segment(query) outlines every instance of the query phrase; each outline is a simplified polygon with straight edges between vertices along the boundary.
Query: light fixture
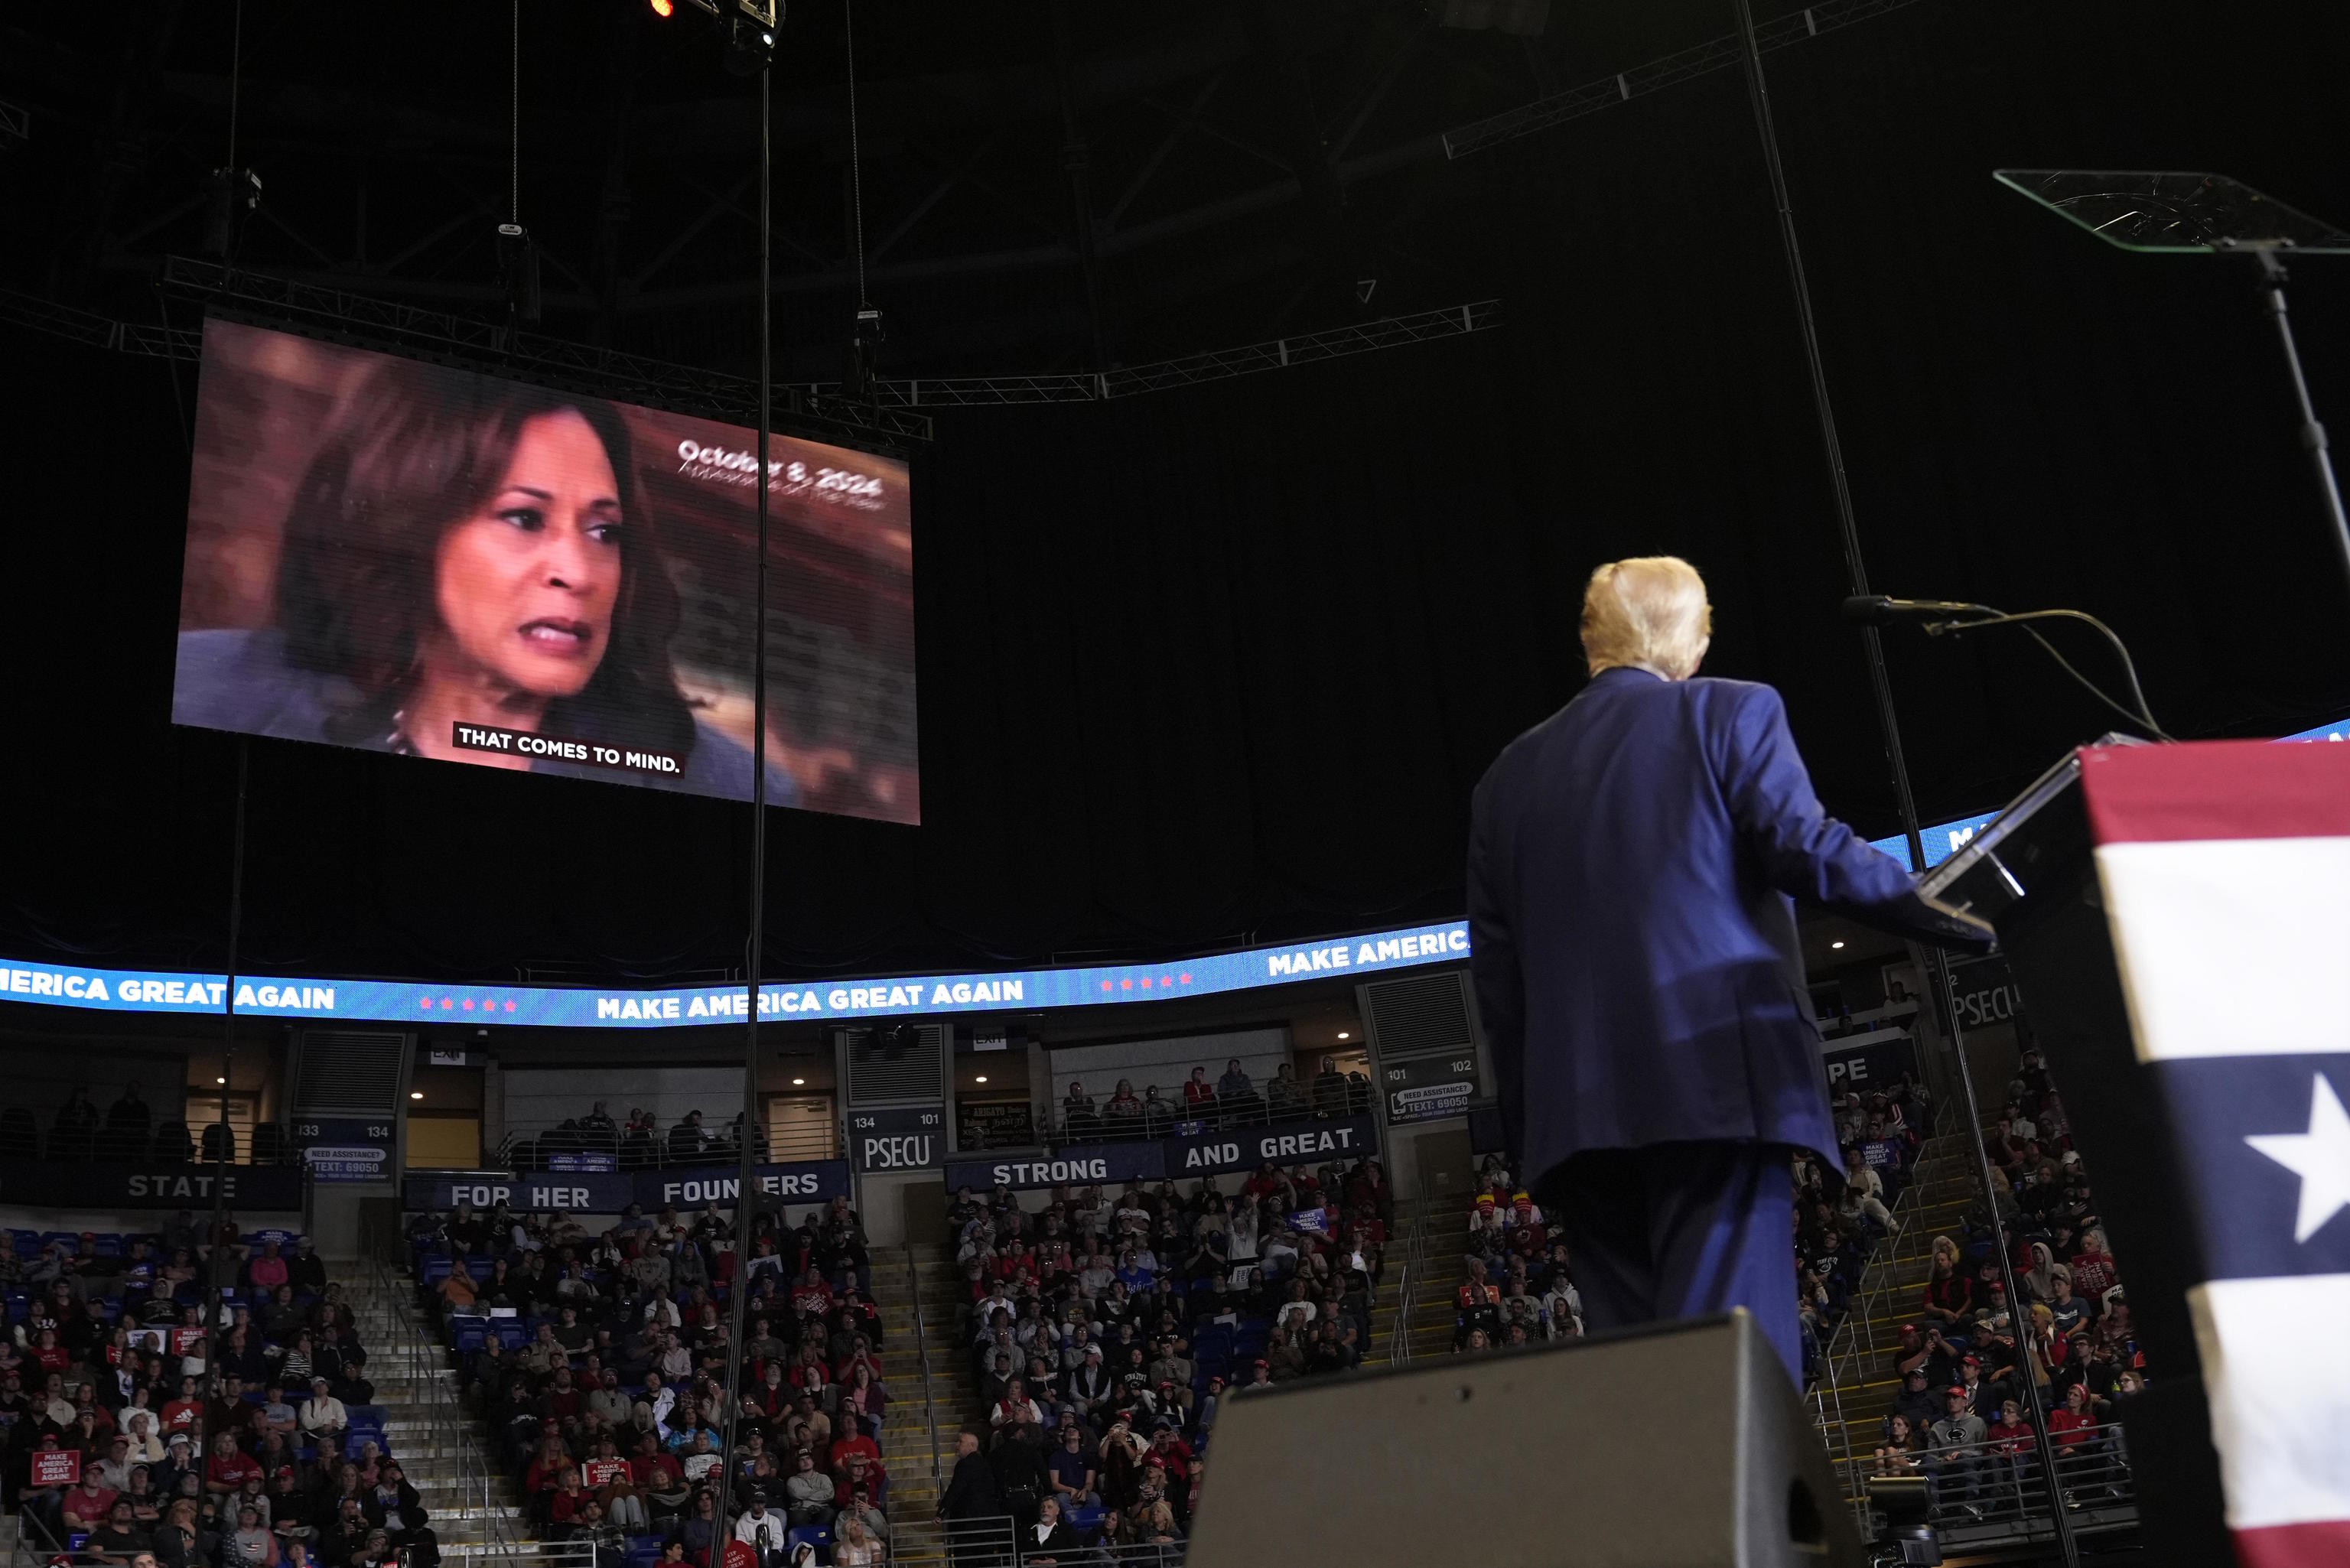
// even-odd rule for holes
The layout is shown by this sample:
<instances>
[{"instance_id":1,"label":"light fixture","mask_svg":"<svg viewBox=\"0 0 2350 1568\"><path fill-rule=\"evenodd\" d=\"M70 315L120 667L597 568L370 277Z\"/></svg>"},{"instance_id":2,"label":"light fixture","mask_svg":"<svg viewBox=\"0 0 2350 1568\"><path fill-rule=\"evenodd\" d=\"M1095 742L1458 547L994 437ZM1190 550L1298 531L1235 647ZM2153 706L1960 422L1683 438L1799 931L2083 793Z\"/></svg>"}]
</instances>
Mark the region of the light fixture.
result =
<instances>
[{"instance_id":1,"label":"light fixture","mask_svg":"<svg viewBox=\"0 0 2350 1568\"><path fill-rule=\"evenodd\" d=\"M1350 1034L1348 1031L1342 1030L1337 1032L1336 1038L1343 1041L1350 1038Z\"/></svg>"},{"instance_id":2,"label":"light fixture","mask_svg":"<svg viewBox=\"0 0 2350 1568\"><path fill-rule=\"evenodd\" d=\"M988 1080L986 1075L978 1075L975 1079L975 1083L984 1085Z\"/></svg>"},{"instance_id":3,"label":"light fixture","mask_svg":"<svg viewBox=\"0 0 2350 1568\"><path fill-rule=\"evenodd\" d=\"M215 1084L219 1085L224 1085L229 1082L225 1075L215 1077Z\"/></svg>"},{"instance_id":4,"label":"light fixture","mask_svg":"<svg viewBox=\"0 0 2350 1568\"><path fill-rule=\"evenodd\" d=\"M774 55L775 36L773 23L746 15L736 15L732 19L723 56L724 67L732 74L747 77L756 75L769 65Z\"/></svg>"},{"instance_id":5,"label":"light fixture","mask_svg":"<svg viewBox=\"0 0 2350 1568\"><path fill-rule=\"evenodd\" d=\"M1845 941L1841 940L1837 940L1831 942L1830 946L1832 950L1842 950L1846 945Z\"/></svg>"},{"instance_id":6,"label":"light fixture","mask_svg":"<svg viewBox=\"0 0 2350 1568\"><path fill-rule=\"evenodd\" d=\"M421 1101L425 1097L422 1091L411 1091L410 1095L410 1098L414 1101Z\"/></svg>"},{"instance_id":7,"label":"light fixture","mask_svg":"<svg viewBox=\"0 0 2350 1568\"><path fill-rule=\"evenodd\" d=\"M667 18L673 16L675 8L674 0L650 0L651 9L657 16Z\"/></svg>"},{"instance_id":8,"label":"light fixture","mask_svg":"<svg viewBox=\"0 0 2350 1568\"><path fill-rule=\"evenodd\" d=\"M805 1086L806 1080L803 1077L794 1077L790 1083L795 1086Z\"/></svg>"}]
</instances>

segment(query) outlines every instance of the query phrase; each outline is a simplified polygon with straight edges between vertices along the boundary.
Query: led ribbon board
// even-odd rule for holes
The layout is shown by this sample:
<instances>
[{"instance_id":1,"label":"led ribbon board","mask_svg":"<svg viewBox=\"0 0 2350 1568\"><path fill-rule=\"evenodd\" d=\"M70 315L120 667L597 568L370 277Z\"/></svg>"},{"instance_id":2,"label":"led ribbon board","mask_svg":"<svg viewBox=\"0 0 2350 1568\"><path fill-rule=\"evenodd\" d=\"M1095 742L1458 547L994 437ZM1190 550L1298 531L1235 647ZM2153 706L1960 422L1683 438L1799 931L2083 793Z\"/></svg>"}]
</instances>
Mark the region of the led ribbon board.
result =
<instances>
[{"instance_id":1,"label":"led ribbon board","mask_svg":"<svg viewBox=\"0 0 2350 1568\"><path fill-rule=\"evenodd\" d=\"M1469 951L1467 923L1457 921L1279 948L1261 948L1170 963L855 980L769 982L761 991L762 1019L848 1019L1077 1007L1242 992L1316 979L1465 960ZM234 1002L237 1013L400 1023L446 1023L575 1028L677 1028L739 1021L748 1013L745 987L621 990L443 985L327 978L240 977ZM0 962L0 1001L121 1012L218 1015L229 1001L225 976L161 971L121 971Z\"/></svg>"}]
</instances>

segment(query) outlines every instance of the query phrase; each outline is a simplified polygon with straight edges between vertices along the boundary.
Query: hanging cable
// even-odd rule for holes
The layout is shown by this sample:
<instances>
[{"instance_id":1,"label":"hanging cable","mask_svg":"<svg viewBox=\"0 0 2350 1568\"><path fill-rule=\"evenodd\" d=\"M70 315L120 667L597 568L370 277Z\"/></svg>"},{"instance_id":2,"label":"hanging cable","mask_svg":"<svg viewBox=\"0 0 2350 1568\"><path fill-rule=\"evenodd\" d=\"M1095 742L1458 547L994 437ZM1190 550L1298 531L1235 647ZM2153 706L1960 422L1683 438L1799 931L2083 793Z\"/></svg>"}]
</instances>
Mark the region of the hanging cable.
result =
<instances>
[{"instance_id":1,"label":"hanging cable","mask_svg":"<svg viewBox=\"0 0 2350 1568\"><path fill-rule=\"evenodd\" d=\"M510 223L519 225L519 0L512 0L510 151Z\"/></svg>"},{"instance_id":2,"label":"hanging cable","mask_svg":"<svg viewBox=\"0 0 2350 1568\"><path fill-rule=\"evenodd\" d=\"M862 309L869 306L866 285L865 253L861 202L861 166L853 25L853 0L844 0L844 22L847 38L849 122L851 148L853 244L858 306Z\"/></svg>"},{"instance_id":3,"label":"hanging cable","mask_svg":"<svg viewBox=\"0 0 2350 1568\"><path fill-rule=\"evenodd\" d=\"M241 76L242 0L236 0L234 12L231 86L227 155L227 167L233 171L236 168L236 150Z\"/></svg>"}]
</instances>

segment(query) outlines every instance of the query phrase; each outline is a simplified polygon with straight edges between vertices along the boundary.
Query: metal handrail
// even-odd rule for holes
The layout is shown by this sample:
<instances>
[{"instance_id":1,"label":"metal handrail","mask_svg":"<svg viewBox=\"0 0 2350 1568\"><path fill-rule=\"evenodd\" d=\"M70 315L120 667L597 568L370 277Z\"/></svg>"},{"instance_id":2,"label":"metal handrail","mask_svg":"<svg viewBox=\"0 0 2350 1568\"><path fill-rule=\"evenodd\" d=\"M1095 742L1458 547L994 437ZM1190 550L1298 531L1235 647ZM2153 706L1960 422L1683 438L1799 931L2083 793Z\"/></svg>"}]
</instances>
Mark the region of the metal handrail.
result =
<instances>
[{"instance_id":1,"label":"metal handrail","mask_svg":"<svg viewBox=\"0 0 2350 1568\"><path fill-rule=\"evenodd\" d=\"M1367 1089L1350 1093L1335 1107L1316 1106L1308 1092L1296 1106L1276 1115L1262 1092L1232 1109L1212 1106L1197 1108L1174 1101L1145 1102L1140 1112L1113 1115L1101 1108L1075 1119L1057 1105L1044 1122L1045 1146L1057 1147L1159 1140L1173 1136L1190 1136L1231 1128L1254 1128L1369 1115L1371 1108Z\"/></svg>"},{"instance_id":2,"label":"metal handrail","mask_svg":"<svg viewBox=\"0 0 2350 1568\"><path fill-rule=\"evenodd\" d=\"M594 1129L552 1125L507 1127L492 1163L500 1169L545 1171L551 1158L587 1155L608 1158L614 1170L684 1168L730 1165L739 1154L730 1124L705 1129L705 1141L699 1149L672 1154L667 1127L635 1136L623 1129ZM788 1128L779 1141L764 1126L754 1126L754 1153L763 1163L836 1158L840 1155L835 1123L827 1117L819 1123L813 1119Z\"/></svg>"},{"instance_id":3,"label":"metal handrail","mask_svg":"<svg viewBox=\"0 0 2350 1568\"><path fill-rule=\"evenodd\" d=\"M2077 1531L2126 1526L2137 1519L2135 1483L2123 1424L2107 1422L2069 1435L2074 1446L2056 1451L2056 1490L2053 1495L2035 1447L2018 1452L1994 1451L1989 1444L1959 1458L1922 1452L1908 1472L1927 1474L1931 1490L1929 1516L1947 1545L1989 1548L2014 1541L2044 1538L2050 1533L2052 1508L2061 1501ZM1867 1483L1875 1478L1874 1455L1847 1465L1833 1459L1862 1501L1864 1531L1873 1523L1866 1514Z\"/></svg>"},{"instance_id":4,"label":"metal handrail","mask_svg":"<svg viewBox=\"0 0 2350 1568\"><path fill-rule=\"evenodd\" d=\"M1846 1313L1822 1352L1820 1376L1812 1391L1814 1422L1825 1438L1833 1426L1838 1450L1829 1456L1848 1480L1855 1471L1848 1421L1843 1410L1842 1391L1848 1376L1863 1382L1883 1351L1876 1334L1876 1322L1893 1300L1907 1265L1929 1253L1932 1238L1918 1220L1924 1207L1925 1181L1912 1181L1889 1208L1895 1226L1866 1265L1860 1282L1847 1302ZM1949 1126L1954 1116L1949 1101L1937 1101L1928 1147L1955 1135ZM1860 1522L1866 1525L1866 1498L1847 1487L1847 1501ZM1938 1153L1928 1158L1937 1161L1951 1157Z\"/></svg>"},{"instance_id":5,"label":"metal handrail","mask_svg":"<svg viewBox=\"0 0 2350 1568\"><path fill-rule=\"evenodd\" d=\"M63 1544L54 1537L21 1497L16 1512L18 1523L16 1540L9 1559L10 1568L44 1568L45 1564L70 1555ZM27 1531L37 1532L44 1544L36 1546L27 1542Z\"/></svg>"},{"instance_id":6,"label":"metal handrail","mask_svg":"<svg viewBox=\"0 0 2350 1568\"><path fill-rule=\"evenodd\" d=\"M1427 1217L1424 1213L1412 1216L1399 1277L1397 1315L1391 1330L1389 1365L1403 1366L1412 1361L1411 1325L1417 1290L1425 1273L1425 1253Z\"/></svg>"},{"instance_id":7,"label":"metal handrail","mask_svg":"<svg viewBox=\"0 0 2350 1568\"><path fill-rule=\"evenodd\" d=\"M468 1428L454 1389L443 1375L448 1369L443 1346L411 1323L403 1304L405 1286L386 1258L377 1251L368 1258L375 1290L385 1306L393 1343L384 1348L399 1358L421 1386L427 1441L447 1447L454 1458L458 1492L457 1519L484 1521L494 1545L513 1546L504 1511L491 1506L491 1473Z\"/></svg>"},{"instance_id":8,"label":"metal handrail","mask_svg":"<svg viewBox=\"0 0 2350 1568\"><path fill-rule=\"evenodd\" d=\"M443 1563L454 1560L483 1564L532 1564L536 1568L595 1568L597 1554L594 1543L585 1541L515 1541L504 1539L489 1542L445 1544L439 1548Z\"/></svg>"},{"instance_id":9,"label":"metal handrail","mask_svg":"<svg viewBox=\"0 0 2350 1568\"><path fill-rule=\"evenodd\" d=\"M912 1299L918 1362L922 1382L925 1418L930 1436L932 1481L935 1494L943 1495L943 1472L932 1386L932 1370L928 1354L926 1323L920 1298L921 1281L912 1246L910 1242L903 1247L906 1257L910 1292Z\"/></svg>"}]
</instances>

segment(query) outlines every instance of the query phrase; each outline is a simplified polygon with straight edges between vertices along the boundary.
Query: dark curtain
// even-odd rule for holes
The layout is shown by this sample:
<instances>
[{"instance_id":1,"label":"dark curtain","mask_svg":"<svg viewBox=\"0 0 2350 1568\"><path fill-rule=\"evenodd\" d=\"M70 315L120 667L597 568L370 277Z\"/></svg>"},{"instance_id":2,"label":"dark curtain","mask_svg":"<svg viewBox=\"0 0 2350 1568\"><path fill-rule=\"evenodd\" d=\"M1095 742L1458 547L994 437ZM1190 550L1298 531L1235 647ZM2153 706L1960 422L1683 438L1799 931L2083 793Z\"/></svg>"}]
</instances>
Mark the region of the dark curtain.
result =
<instances>
[{"instance_id":1,"label":"dark curtain","mask_svg":"<svg viewBox=\"0 0 2350 1568\"><path fill-rule=\"evenodd\" d=\"M923 815L919 830L778 812L770 838L770 970L915 968L1198 947L1458 913L1467 793L1497 747L1577 690L1576 601L1591 566L1626 553L1679 552L1707 573L1718 616L1711 672L1778 684L1829 806L1875 833L1892 830L1891 793L1857 636L1835 618L1847 576L1743 80L1727 71L1458 163L1413 171L1399 240L1505 306L1492 334L1101 405L946 411L916 477ZM2350 708L2350 609L2293 435L2282 370L2242 276L2217 261L2118 254L1991 183L1997 165L2220 168L2337 222L2350 220L2345 19L2335 8L1968 5L1931 0L1769 57L1872 583L1884 592L2095 610L2130 641L2158 715L2178 734L2279 733ZM167 725L192 373L40 338L8 338L18 383L4 638L14 733L2 943L10 954L217 965L223 950L234 739ZM741 963L747 814L712 802L255 742L244 965L367 973L682 975ZM1898 630L1887 640L1911 766L1929 820L1987 808L2110 719L2021 642L1937 643ZM2298 265L2293 301L2322 411L2350 410L2350 262ZM2082 667L2113 680L2099 648L2060 633Z\"/></svg>"}]
</instances>

